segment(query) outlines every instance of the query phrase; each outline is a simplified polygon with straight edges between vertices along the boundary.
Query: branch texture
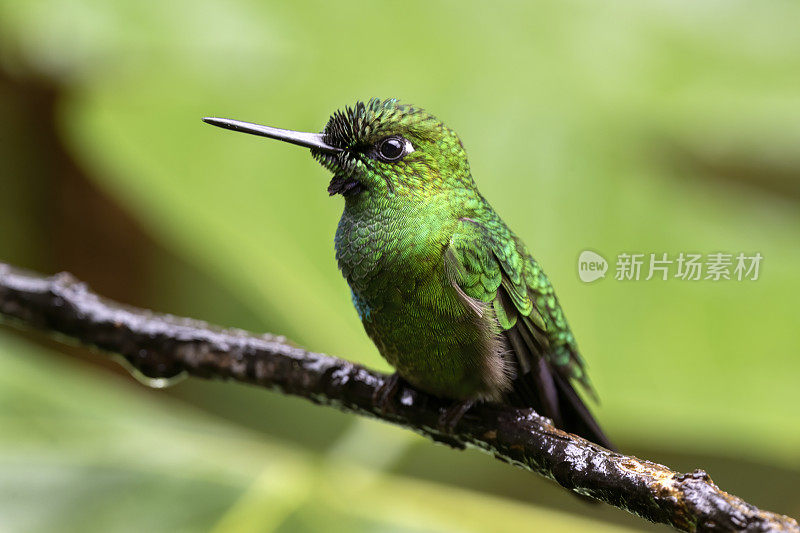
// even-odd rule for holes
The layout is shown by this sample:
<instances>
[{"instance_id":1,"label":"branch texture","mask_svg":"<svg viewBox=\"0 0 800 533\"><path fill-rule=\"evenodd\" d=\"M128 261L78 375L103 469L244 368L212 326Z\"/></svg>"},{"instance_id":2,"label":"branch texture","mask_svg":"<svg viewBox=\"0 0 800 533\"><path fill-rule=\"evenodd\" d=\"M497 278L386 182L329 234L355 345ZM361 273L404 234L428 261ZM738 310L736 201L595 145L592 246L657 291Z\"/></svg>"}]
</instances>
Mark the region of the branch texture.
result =
<instances>
[{"instance_id":1,"label":"branch texture","mask_svg":"<svg viewBox=\"0 0 800 533\"><path fill-rule=\"evenodd\" d=\"M465 415L450 434L440 428L439 419L450 403L403 385L384 410L376 407L373 397L388 377L347 361L300 349L281 337L251 334L241 330L222 329L197 321L124 306L93 294L84 284L65 273L46 278L0 263L0 316L12 324L40 328L119 355L146 376L168 378L184 373L204 378L224 379L248 383L304 398L348 412L385 420L456 448L477 447L500 460L550 478L571 491L615 506L654 522L668 524L682 531L788 531L800 533L796 519L765 511L719 489L702 469L683 474L649 461L615 453L552 426L551 422L532 411L493 404L478 404Z\"/></svg>"}]
</instances>

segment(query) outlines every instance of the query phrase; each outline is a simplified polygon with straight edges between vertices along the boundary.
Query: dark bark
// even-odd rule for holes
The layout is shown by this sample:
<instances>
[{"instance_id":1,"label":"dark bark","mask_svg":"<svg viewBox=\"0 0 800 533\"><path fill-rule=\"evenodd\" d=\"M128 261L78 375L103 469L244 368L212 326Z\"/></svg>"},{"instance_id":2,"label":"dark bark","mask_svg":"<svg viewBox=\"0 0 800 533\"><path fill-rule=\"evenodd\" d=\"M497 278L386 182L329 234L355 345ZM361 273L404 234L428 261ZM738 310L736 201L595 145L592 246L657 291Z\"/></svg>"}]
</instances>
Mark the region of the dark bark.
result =
<instances>
[{"instance_id":1,"label":"dark bark","mask_svg":"<svg viewBox=\"0 0 800 533\"><path fill-rule=\"evenodd\" d=\"M200 377L239 381L306 398L313 402L390 422L456 448L477 447L500 460L550 478L569 490L628 511L651 521L667 524L684 531L800 531L797 522L789 517L765 511L719 489L702 469L683 474L653 462L615 453L553 427L549 420L533 412L495 404L478 404L463 417L450 434L439 426L441 415L450 404L402 384L381 410L373 399L388 377L344 360L300 349L279 336L251 334L240 330L218 328L202 322L124 306L98 296L66 273L47 278L0 264L0 315L12 324L40 328L119 355L148 377L167 378L183 373Z\"/></svg>"}]
</instances>

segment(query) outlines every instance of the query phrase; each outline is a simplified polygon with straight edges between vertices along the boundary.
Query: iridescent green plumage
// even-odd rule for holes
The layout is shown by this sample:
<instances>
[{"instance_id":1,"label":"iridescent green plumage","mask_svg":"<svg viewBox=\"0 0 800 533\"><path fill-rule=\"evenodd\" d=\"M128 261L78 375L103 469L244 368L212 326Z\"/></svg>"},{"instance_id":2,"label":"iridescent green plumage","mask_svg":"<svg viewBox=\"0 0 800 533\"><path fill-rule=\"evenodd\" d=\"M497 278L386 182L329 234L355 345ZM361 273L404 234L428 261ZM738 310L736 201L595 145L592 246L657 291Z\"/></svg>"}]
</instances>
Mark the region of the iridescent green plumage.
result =
<instances>
[{"instance_id":1,"label":"iridescent green plumage","mask_svg":"<svg viewBox=\"0 0 800 533\"><path fill-rule=\"evenodd\" d=\"M406 381L427 392L456 400L493 400L536 409L562 427L609 447L611 446L572 386L576 382L593 395L577 346L550 283L540 266L478 191L473 180L464 148L457 135L433 116L420 109L392 100L374 100L334 113L320 138L294 143L312 147L312 155L334 174L328 192L345 196L345 207L335 237L336 256L341 270L352 291L353 302L367 332L380 351ZM282 134L252 132L282 139Z\"/></svg>"}]
</instances>

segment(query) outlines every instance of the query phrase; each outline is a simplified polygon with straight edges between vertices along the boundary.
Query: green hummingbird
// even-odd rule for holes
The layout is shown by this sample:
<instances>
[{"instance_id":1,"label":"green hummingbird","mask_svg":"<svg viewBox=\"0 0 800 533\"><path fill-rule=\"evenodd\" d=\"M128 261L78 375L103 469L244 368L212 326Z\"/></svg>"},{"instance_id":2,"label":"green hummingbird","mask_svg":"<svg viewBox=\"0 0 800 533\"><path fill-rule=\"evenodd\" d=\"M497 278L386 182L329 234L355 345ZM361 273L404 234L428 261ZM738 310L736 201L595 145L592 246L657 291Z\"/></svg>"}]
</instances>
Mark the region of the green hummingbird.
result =
<instances>
[{"instance_id":1,"label":"green hummingbird","mask_svg":"<svg viewBox=\"0 0 800 533\"><path fill-rule=\"evenodd\" d=\"M352 291L352 301L369 337L396 371L379 398L384 402L401 378L424 392L457 401L450 416L453 426L475 401L483 400L533 408L561 428L609 448L613 447L576 391L575 384L596 399L575 340L547 276L520 239L507 226L475 186L463 144L456 133L425 110L392 99L372 99L333 113L322 133L298 132L227 119L205 118L204 122L228 129L268 137L310 148L313 157L333 174L327 192L344 197L344 210L335 235L336 260Z\"/></svg>"}]
</instances>

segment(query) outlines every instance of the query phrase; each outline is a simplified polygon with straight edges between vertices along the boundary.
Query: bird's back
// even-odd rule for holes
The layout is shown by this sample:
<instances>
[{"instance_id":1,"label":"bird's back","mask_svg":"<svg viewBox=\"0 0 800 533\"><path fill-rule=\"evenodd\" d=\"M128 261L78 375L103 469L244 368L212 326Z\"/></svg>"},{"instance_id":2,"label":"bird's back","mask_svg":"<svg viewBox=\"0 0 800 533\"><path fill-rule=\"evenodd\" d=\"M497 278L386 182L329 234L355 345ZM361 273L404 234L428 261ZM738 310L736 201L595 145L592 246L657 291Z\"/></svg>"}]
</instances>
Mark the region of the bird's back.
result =
<instances>
[{"instance_id":1,"label":"bird's back","mask_svg":"<svg viewBox=\"0 0 800 533\"><path fill-rule=\"evenodd\" d=\"M479 269L485 278L500 276L499 285L481 283L479 290L472 289L470 295L492 303L504 343L507 347L506 355L515 370L511 388L503 397L504 401L520 407L533 407L538 412L552 419L558 427L583 436L608 448L613 448L575 389L574 384L578 383L593 398L597 398L585 371L585 365L552 285L541 267L529 252L524 244L508 227L486 201L469 220L480 233L480 240L473 240L473 248L483 242L493 257Z\"/></svg>"}]
</instances>

